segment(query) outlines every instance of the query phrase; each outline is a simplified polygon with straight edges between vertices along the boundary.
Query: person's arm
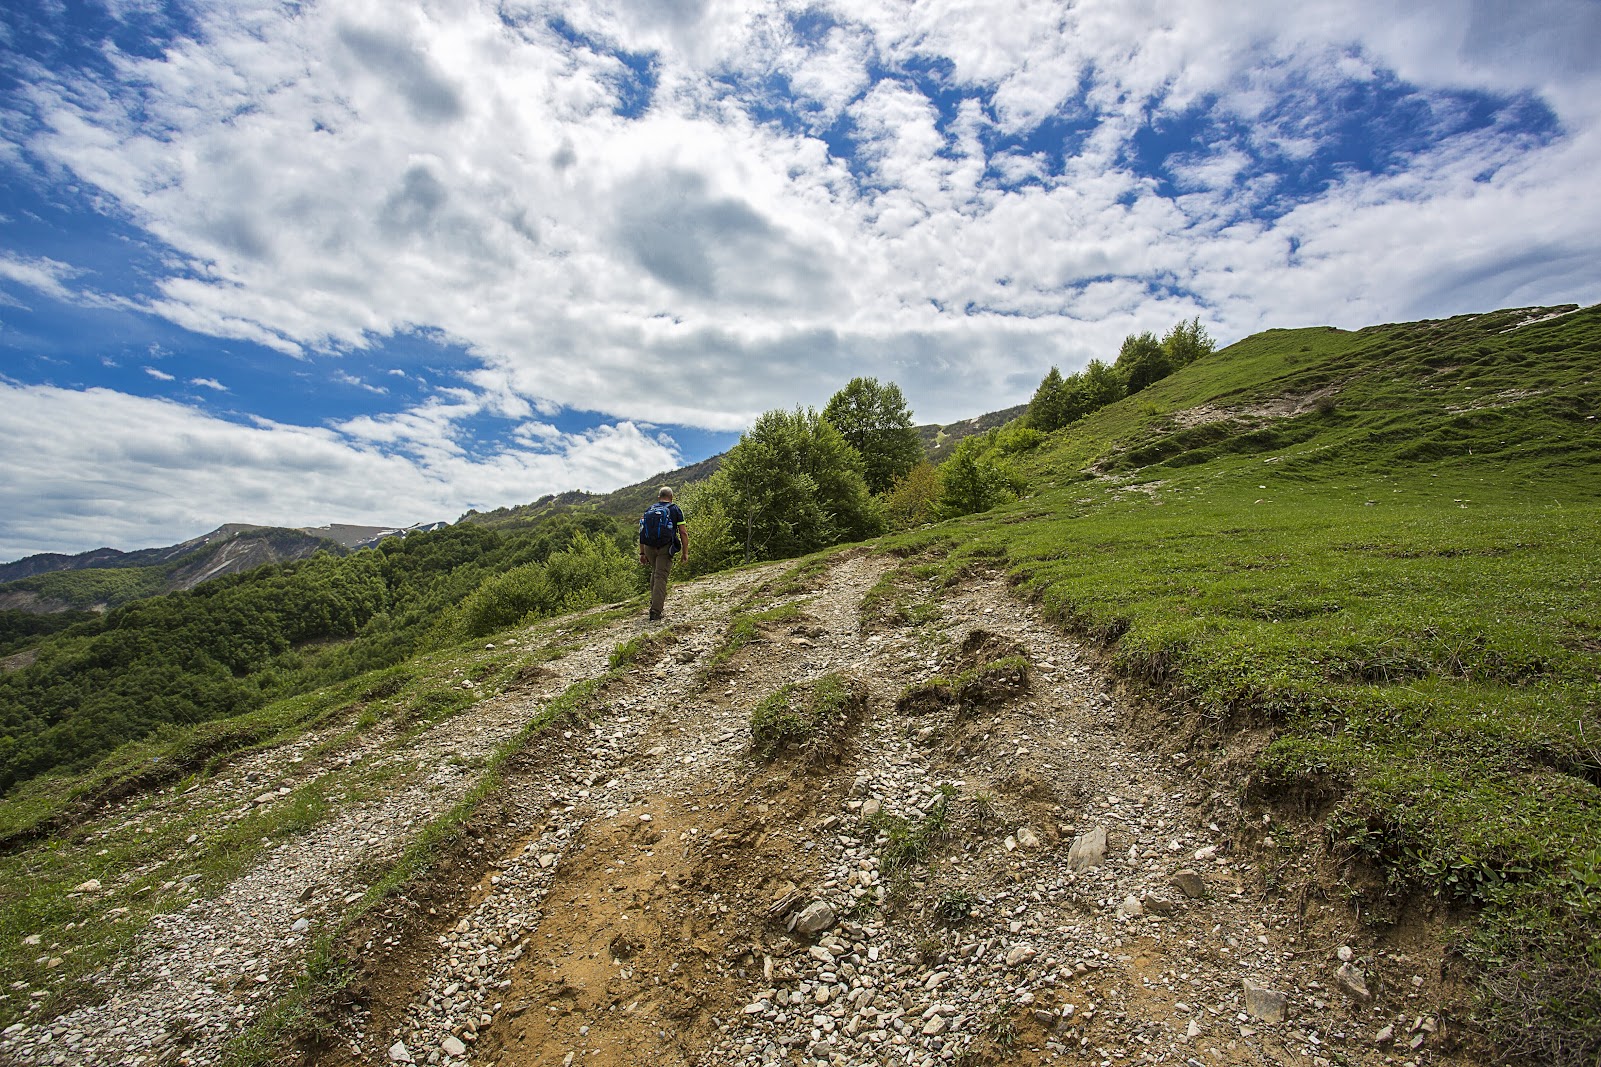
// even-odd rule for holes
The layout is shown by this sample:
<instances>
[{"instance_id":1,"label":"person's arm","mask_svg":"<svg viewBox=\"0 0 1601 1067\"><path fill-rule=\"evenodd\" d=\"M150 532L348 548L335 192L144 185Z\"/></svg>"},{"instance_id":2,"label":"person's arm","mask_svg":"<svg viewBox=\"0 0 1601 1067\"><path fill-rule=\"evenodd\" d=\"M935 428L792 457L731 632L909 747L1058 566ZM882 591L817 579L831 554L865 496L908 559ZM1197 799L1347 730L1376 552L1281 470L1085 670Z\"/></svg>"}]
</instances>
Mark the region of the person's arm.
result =
<instances>
[{"instance_id":1,"label":"person's arm","mask_svg":"<svg viewBox=\"0 0 1601 1067\"><path fill-rule=\"evenodd\" d=\"M678 527L678 533L682 555L686 562L689 556L689 540L687 530L687 525L680 524Z\"/></svg>"}]
</instances>

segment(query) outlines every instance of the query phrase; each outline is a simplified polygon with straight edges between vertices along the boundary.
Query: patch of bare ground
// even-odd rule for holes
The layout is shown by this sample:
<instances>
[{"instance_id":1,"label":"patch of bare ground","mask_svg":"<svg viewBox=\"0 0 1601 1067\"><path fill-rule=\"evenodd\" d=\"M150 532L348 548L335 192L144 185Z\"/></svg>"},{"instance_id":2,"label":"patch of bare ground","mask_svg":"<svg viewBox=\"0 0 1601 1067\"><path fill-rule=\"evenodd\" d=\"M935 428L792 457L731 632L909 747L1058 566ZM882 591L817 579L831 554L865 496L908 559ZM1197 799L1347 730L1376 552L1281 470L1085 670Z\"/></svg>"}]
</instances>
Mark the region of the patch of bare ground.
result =
<instances>
[{"instance_id":1,"label":"patch of bare ground","mask_svg":"<svg viewBox=\"0 0 1601 1067\"><path fill-rule=\"evenodd\" d=\"M1211 423L1230 420L1255 422L1294 417L1314 410L1321 403L1332 399L1337 393L1337 387L1331 386L1299 395L1275 398L1258 403L1231 407L1204 405L1172 412L1169 416L1177 429L1187 429Z\"/></svg>"}]
</instances>

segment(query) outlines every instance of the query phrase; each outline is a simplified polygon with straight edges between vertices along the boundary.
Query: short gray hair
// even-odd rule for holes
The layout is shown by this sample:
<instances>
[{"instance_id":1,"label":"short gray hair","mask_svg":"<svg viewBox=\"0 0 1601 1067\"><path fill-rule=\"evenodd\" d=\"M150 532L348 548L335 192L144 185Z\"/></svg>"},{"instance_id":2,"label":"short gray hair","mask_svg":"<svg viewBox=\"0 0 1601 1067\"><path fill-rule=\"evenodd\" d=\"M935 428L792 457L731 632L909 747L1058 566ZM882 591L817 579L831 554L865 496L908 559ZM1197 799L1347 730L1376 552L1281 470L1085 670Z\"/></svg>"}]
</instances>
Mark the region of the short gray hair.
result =
<instances>
[{"instance_id":1,"label":"short gray hair","mask_svg":"<svg viewBox=\"0 0 1601 1067\"><path fill-rule=\"evenodd\" d=\"M670 487L664 486L659 489L658 496L658 500L672 501L674 497L674 490Z\"/></svg>"}]
</instances>

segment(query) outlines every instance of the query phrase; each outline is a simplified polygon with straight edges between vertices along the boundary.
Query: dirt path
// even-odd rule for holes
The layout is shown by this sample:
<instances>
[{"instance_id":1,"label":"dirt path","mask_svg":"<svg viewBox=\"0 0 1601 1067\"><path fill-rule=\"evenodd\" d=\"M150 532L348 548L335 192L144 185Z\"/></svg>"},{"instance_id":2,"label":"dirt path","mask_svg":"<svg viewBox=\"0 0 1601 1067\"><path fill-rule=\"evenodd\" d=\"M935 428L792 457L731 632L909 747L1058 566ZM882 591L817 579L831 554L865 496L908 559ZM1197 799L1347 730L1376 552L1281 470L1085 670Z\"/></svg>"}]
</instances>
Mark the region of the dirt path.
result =
<instances>
[{"instance_id":1,"label":"dirt path","mask_svg":"<svg viewBox=\"0 0 1601 1067\"><path fill-rule=\"evenodd\" d=\"M1257 859L1234 854L1241 818L1230 793L1207 791L1184 769L1191 761L1140 724L1078 647L1038 619L995 577L971 574L951 589L903 581L911 618L883 627L863 621L863 600L893 561L847 555L804 592L759 604L796 603L802 609L708 678L703 667L724 634L715 624L694 629L596 717L594 761L570 773L576 792L526 797L549 821L496 870L496 881L450 936L428 982L393 1029L361 1036L368 1063L403 1054L419 1062L536 1064L933 1063L953 1062L1394 1063L1437 1054L1427 967L1375 946L1346 945L1335 904L1263 895ZM863 681L869 698L838 763L804 767L796 756L766 766L749 757L750 709L778 688L833 672ZM895 708L903 689L1015 656L1028 661L1027 683L979 685L973 703ZM946 831L925 861L891 873L884 858L896 817L914 827L945 805ZM795 936L787 921L816 900L828 904L835 919L811 936ZM464 1013L461 960L490 960ZM482 933L501 930L509 914L524 936L486 947Z\"/></svg>"}]
</instances>

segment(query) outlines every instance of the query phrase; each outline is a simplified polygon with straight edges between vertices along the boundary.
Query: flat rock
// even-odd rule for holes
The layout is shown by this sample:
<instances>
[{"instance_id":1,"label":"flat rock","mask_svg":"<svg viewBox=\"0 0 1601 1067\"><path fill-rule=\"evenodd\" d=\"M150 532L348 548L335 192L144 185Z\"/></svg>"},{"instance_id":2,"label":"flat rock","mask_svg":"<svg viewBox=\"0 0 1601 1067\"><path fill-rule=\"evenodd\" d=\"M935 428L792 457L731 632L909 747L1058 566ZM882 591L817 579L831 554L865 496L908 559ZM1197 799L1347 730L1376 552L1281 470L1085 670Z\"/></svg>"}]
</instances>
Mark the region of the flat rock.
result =
<instances>
[{"instance_id":1,"label":"flat rock","mask_svg":"<svg viewBox=\"0 0 1601 1067\"><path fill-rule=\"evenodd\" d=\"M1250 1016L1263 1022L1272 1023L1283 1023L1287 1017L1288 998L1285 993L1258 985L1249 979L1243 979L1243 986L1245 1009Z\"/></svg>"},{"instance_id":2,"label":"flat rock","mask_svg":"<svg viewBox=\"0 0 1601 1067\"><path fill-rule=\"evenodd\" d=\"M1372 996L1366 984L1364 973L1352 963L1344 962L1337 968L1335 978L1339 987L1354 999L1364 1003L1370 1000Z\"/></svg>"},{"instance_id":3,"label":"flat rock","mask_svg":"<svg viewBox=\"0 0 1601 1067\"><path fill-rule=\"evenodd\" d=\"M1023 826L1018 829L1015 836L1017 844L1021 847L1030 849L1037 848L1041 845L1041 840L1037 834L1031 827Z\"/></svg>"},{"instance_id":4,"label":"flat rock","mask_svg":"<svg viewBox=\"0 0 1601 1067\"><path fill-rule=\"evenodd\" d=\"M1172 915L1177 908L1174 903L1160 896L1150 895L1144 901L1144 907L1153 914L1165 916Z\"/></svg>"},{"instance_id":5,"label":"flat rock","mask_svg":"<svg viewBox=\"0 0 1601 1067\"><path fill-rule=\"evenodd\" d=\"M1107 846L1107 829L1103 826L1097 826L1086 833L1076 837L1071 846L1068 857L1068 864L1071 869L1083 869L1097 867L1104 862Z\"/></svg>"},{"instance_id":6,"label":"flat rock","mask_svg":"<svg viewBox=\"0 0 1601 1067\"><path fill-rule=\"evenodd\" d=\"M804 936L816 934L833 926L836 918L833 908L825 901L815 901L799 913L795 922L794 931Z\"/></svg>"},{"instance_id":7,"label":"flat rock","mask_svg":"<svg viewBox=\"0 0 1601 1067\"><path fill-rule=\"evenodd\" d=\"M1206 892L1206 884L1204 879L1198 872L1188 869L1178 871L1173 876L1170 883L1191 899L1197 899L1203 897Z\"/></svg>"},{"instance_id":8,"label":"flat rock","mask_svg":"<svg viewBox=\"0 0 1601 1067\"><path fill-rule=\"evenodd\" d=\"M396 1041L388 1051L388 1057L391 1062L396 1063L409 1064L414 1062L410 1052L402 1041Z\"/></svg>"},{"instance_id":9,"label":"flat rock","mask_svg":"<svg viewBox=\"0 0 1601 1067\"><path fill-rule=\"evenodd\" d=\"M1037 951L1032 945L1020 944L1009 950L1005 958L1007 968L1016 967L1035 958Z\"/></svg>"},{"instance_id":10,"label":"flat rock","mask_svg":"<svg viewBox=\"0 0 1601 1067\"><path fill-rule=\"evenodd\" d=\"M466 1054L466 1046L461 1040L452 1035L444 1038L441 1043L440 1048L447 1055L453 1057L460 1057Z\"/></svg>"}]
</instances>

